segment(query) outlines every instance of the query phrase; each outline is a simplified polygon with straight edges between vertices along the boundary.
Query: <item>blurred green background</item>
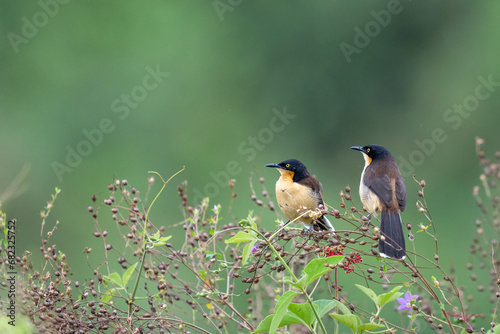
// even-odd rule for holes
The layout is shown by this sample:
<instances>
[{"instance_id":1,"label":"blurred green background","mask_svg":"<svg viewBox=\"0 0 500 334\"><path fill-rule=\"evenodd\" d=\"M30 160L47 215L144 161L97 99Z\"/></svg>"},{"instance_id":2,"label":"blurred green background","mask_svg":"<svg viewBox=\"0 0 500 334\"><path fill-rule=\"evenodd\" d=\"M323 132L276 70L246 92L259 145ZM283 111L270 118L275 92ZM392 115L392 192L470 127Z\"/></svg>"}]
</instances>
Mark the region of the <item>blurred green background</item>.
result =
<instances>
[{"instance_id":1,"label":"blurred green background","mask_svg":"<svg viewBox=\"0 0 500 334\"><path fill-rule=\"evenodd\" d=\"M150 218L168 226L182 220L176 186L187 178L190 199L210 196L213 202L227 203L231 192L225 185L229 177L237 180L235 190L239 196L234 212L240 218L256 207L250 200L249 173L265 177L267 189L273 190L278 173L262 166L289 158L299 158L323 184L326 203L338 208L340 190L350 184L358 204L357 189L363 162L360 154L348 148L354 145L381 144L391 151L404 171L409 201L402 220L416 225L424 219L415 208L417 186L412 180L411 173L427 180L427 197L437 228L442 260L461 268L479 214L471 193L481 171L475 156L474 136L485 138L487 152L493 153L499 146L500 102L500 44L498 39L500 3L461 1L383 1L361 2L327 1L159 1L139 2L127 1L60 1L30 2L4 1L0 2L0 95L0 155L1 167L0 194L27 164L30 168L25 180L28 190L16 196L3 196L2 208L10 218L18 218L17 248L37 252L40 245L40 212L56 186L63 189L48 222L61 221L52 242L65 251L76 275L88 275L83 250L85 246L98 247L101 242L92 238L93 222L87 208L94 193L101 201L107 194L107 184L121 178L145 192L150 169L168 177L185 165L187 169L168 186ZM274 228L274 216L268 212L263 226ZM434 245L421 237L420 249ZM178 226L172 233L183 233Z\"/></svg>"}]
</instances>

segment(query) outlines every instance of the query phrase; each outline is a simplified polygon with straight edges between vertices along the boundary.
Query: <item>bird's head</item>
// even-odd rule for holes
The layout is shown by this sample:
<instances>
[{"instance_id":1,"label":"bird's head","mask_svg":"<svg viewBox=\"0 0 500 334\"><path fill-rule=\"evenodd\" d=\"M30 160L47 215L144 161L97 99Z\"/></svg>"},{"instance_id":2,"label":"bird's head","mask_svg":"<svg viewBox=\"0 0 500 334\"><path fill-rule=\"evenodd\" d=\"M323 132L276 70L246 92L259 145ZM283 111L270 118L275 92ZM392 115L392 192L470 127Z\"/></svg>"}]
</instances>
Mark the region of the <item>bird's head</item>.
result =
<instances>
[{"instance_id":1,"label":"bird's head","mask_svg":"<svg viewBox=\"0 0 500 334\"><path fill-rule=\"evenodd\" d=\"M309 172L307 170L306 166L299 161L295 159L289 159L278 163L274 163L265 165L266 167L270 167L275 168L283 175L290 175L295 183L306 177L309 176Z\"/></svg>"},{"instance_id":2,"label":"bird's head","mask_svg":"<svg viewBox=\"0 0 500 334\"><path fill-rule=\"evenodd\" d=\"M387 156L391 156L390 152L385 148L383 146L377 145L368 145L363 147L359 146L355 146L351 147L351 149L360 151L362 153L365 160L367 166L374 160L372 159L376 159Z\"/></svg>"}]
</instances>

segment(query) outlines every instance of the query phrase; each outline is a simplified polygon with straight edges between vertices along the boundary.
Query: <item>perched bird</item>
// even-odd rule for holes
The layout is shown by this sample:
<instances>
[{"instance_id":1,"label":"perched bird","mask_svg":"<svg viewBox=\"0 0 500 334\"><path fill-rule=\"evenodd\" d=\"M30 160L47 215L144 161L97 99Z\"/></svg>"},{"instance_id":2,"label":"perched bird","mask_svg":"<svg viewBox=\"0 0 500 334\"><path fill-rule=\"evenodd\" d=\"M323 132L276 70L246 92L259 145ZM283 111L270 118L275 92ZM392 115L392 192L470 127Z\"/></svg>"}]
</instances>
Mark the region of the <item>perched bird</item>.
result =
<instances>
[{"instance_id":1,"label":"perched bird","mask_svg":"<svg viewBox=\"0 0 500 334\"><path fill-rule=\"evenodd\" d=\"M404 234L400 215L400 211L404 211L406 203L406 190L404 182L396 162L394 158L386 148L378 145L369 145L364 147L354 146L350 148L362 152L365 161L365 165L361 175L359 191L361 200L366 210L371 214L375 214L382 213L380 218L381 224L380 228L381 236L379 243L379 252L382 257L388 257L396 259L404 259L406 255Z\"/></svg>"},{"instance_id":2,"label":"perched bird","mask_svg":"<svg viewBox=\"0 0 500 334\"><path fill-rule=\"evenodd\" d=\"M281 175L276 184L276 199L281 210L288 220L292 221L296 219L304 224L310 231L321 230L335 230L329 220L318 211L320 205L324 206L322 188L321 184L317 179L310 175L306 167L299 161L295 159L290 159L276 164L267 164L266 167L270 167L277 168ZM312 214L304 215L309 209L318 213Z\"/></svg>"}]
</instances>

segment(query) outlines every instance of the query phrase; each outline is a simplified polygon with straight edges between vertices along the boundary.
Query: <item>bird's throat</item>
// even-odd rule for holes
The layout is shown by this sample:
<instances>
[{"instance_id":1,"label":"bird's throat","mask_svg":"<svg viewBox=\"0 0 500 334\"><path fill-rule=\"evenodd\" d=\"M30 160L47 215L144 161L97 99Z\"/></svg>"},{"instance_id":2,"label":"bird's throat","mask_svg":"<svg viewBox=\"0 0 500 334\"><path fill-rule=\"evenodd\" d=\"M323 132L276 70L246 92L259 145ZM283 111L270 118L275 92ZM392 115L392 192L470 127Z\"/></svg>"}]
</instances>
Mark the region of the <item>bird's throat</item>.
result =
<instances>
[{"instance_id":1,"label":"bird's throat","mask_svg":"<svg viewBox=\"0 0 500 334\"><path fill-rule=\"evenodd\" d=\"M281 179L284 181L286 181L293 182L294 172L282 169L278 169L281 175Z\"/></svg>"},{"instance_id":2,"label":"bird's throat","mask_svg":"<svg viewBox=\"0 0 500 334\"><path fill-rule=\"evenodd\" d=\"M371 164L372 160L372 158L367 155L367 154L363 152L363 156L365 161L365 168L369 166Z\"/></svg>"}]
</instances>

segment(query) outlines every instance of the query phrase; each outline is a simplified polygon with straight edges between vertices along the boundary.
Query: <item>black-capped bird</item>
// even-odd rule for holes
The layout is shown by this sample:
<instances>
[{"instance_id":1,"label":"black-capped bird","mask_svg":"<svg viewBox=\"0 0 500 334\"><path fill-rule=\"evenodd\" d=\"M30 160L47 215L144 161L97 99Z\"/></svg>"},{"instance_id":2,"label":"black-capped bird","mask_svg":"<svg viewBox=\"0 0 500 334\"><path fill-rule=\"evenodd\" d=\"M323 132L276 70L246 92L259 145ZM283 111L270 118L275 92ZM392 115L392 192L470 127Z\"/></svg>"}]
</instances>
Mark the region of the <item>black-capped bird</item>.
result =
<instances>
[{"instance_id":1,"label":"black-capped bird","mask_svg":"<svg viewBox=\"0 0 500 334\"><path fill-rule=\"evenodd\" d=\"M365 165L361 175L359 191L361 200L366 210L371 214L376 214L381 213L380 219L381 223L380 229L379 252L382 257L388 257L396 259L404 259L406 255L405 248L405 241L401 219L400 215L400 211L404 211L406 203L406 190L404 182L396 162L394 158L387 149L379 145L368 145L363 147L355 146L350 148L362 152L365 161Z\"/></svg>"},{"instance_id":2,"label":"black-capped bird","mask_svg":"<svg viewBox=\"0 0 500 334\"><path fill-rule=\"evenodd\" d=\"M290 159L279 163L267 164L266 167L272 167L277 169L281 173L280 177L276 183L276 200L282 212L289 221L293 221L302 222L310 231L321 230L334 230L333 226L327 218L319 212L320 205L324 206L322 188L321 184L317 179L310 175L306 167L299 161L295 159ZM306 214L310 210L314 212Z\"/></svg>"}]
</instances>

